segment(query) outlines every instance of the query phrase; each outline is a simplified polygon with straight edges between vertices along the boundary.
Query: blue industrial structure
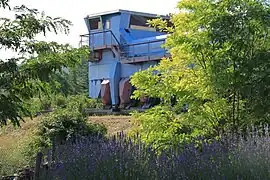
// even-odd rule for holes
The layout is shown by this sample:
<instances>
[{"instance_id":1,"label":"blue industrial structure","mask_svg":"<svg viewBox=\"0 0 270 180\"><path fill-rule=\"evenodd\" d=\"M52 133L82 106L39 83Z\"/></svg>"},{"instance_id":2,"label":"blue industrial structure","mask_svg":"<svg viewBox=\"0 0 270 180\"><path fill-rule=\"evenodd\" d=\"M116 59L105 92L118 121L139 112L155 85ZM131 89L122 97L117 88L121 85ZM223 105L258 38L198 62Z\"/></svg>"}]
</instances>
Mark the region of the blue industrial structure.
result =
<instances>
[{"instance_id":1,"label":"blue industrial structure","mask_svg":"<svg viewBox=\"0 0 270 180\"><path fill-rule=\"evenodd\" d=\"M89 97L94 98L101 98L106 105L112 105L113 108L118 108L118 105L127 106L130 100L129 98L132 92L132 88L129 82L130 76L139 71L149 68L149 67L157 64L163 57L169 57L169 52L161 46L165 41L167 36L164 32L160 32L147 24L147 20L159 17L154 14L143 13L124 10L116 10L114 11L88 15L85 19L89 34L81 36L81 42L86 42L91 51L89 59ZM164 19L170 19L166 16L158 16Z\"/></svg>"}]
</instances>

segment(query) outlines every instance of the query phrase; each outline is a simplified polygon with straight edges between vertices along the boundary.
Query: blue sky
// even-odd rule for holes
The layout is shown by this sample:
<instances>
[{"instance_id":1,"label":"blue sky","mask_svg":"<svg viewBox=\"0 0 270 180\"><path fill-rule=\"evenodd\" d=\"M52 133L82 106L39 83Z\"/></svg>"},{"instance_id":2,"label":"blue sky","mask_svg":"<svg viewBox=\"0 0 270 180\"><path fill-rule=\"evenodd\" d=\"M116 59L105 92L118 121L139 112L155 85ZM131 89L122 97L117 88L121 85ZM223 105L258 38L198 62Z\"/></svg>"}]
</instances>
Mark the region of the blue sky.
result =
<instances>
[{"instance_id":1,"label":"blue sky","mask_svg":"<svg viewBox=\"0 0 270 180\"><path fill-rule=\"evenodd\" d=\"M73 25L71 28L71 32L68 36L64 35L59 35L49 34L46 38L40 37L42 40L55 41L62 43L67 43L71 44L76 47L79 43L79 35L87 33L83 18L89 14L118 9L123 9L143 12L159 14L166 14L171 13L176 11L176 7L179 0L168 0L164 1L150 0L98 0L76 0L78 1L70 0L10 0L10 5L19 5L23 4L31 8L35 8L41 11L45 11L47 15L55 17L55 16L59 16L72 21ZM5 57L12 55L14 53L6 52L0 49L1 57L4 54ZM3 16L12 17L12 15L5 11L0 10L1 17Z\"/></svg>"}]
</instances>

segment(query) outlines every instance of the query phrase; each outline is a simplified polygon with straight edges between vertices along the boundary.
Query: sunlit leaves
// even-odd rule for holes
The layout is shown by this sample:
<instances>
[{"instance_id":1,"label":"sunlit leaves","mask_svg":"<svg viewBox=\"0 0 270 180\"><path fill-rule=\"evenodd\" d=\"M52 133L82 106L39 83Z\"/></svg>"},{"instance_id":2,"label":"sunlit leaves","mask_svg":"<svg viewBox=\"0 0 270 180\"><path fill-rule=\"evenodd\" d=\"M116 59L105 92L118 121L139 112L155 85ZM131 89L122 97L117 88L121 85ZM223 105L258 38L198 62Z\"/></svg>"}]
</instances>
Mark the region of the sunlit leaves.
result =
<instances>
[{"instance_id":1,"label":"sunlit leaves","mask_svg":"<svg viewBox=\"0 0 270 180\"><path fill-rule=\"evenodd\" d=\"M68 34L71 22L59 17L55 18L48 16L43 12L40 12L36 9L30 9L23 5L14 7L8 7L8 0L0 0L0 8L9 8L10 11L14 13L15 18L13 20L6 18L0 18L0 49L6 50L7 49L17 53L17 58L7 59L0 61L0 125L6 124L9 120L15 125L19 125L19 120L21 120L22 116L30 114L23 104L23 101L32 97L42 92L47 92L52 86L57 84L55 76L57 74L61 74L65 69L74 67L84 59L87 59L88 51L86 47L78 48L80 49L73 48L69 45L64 45L53 42L45 42L36 40L36 37L41 34L45 35L49 32L60 33L64 33Z\"/></svg>"},{"instance_id":2,"label":"sunlit leaves","mask_svg":"<svg viewBox=\"0 0 270 180\"><path fill-rule=\"evenodd\" d=\"M56 33L63 32L68 34L71 23L70 21L60 18L53 18L42 13L35 9L30 9L23 5L14 8L15 16L15 20L3 19L1 23L0 32L0 44L2 48L7 48L15 50L15 51L24 52L27 47L25 47L27 44L32 43L36 36L42 33L46 35L47 32L52 31Z\"/></svg>"},{"instance_id":3,"label":"sunlit leaves","mask_svg":"<svg viewBox=\"0 0 270 180\"><path fill-rule=\"evenodd\" d=\"M189 112L179 115L180 121L175 121L188 126L192 135L201 134L212 136L218 135L221 129L242 127L252 123L269 122L270 93L269 72L270 62L269 58L270 42L269 32L270 28L270 11L269 4L264 0L255 1L253 0L225 0L221 1L211 0L182 0L178 3L179 13L172 15L171 20L174 25L174 29L167 38L166 45L170 50L172 58L161 61L160 65L155 67L135 74L132 78L131 82L137 89L135 92L135 97L139 97L144 95L152 97L158 97L162 99L164 109L168 105L172 96L176 97L177 103L175 107L171 107L169 111L178 114L185 103L189 104ZM166 22L159 19L152 21L152 25L166 31ZM147 118L142 115L144 123L141 128L146 128L148 124ZM154 111L149 111L148 116L152 115L156 117L160 116ZM155 136L163 136L163 133L156 132ZM159 76L151 74L158 71ZM147 137L147 132L142 130L143 134Z\"/></svg>"}]
</instances>

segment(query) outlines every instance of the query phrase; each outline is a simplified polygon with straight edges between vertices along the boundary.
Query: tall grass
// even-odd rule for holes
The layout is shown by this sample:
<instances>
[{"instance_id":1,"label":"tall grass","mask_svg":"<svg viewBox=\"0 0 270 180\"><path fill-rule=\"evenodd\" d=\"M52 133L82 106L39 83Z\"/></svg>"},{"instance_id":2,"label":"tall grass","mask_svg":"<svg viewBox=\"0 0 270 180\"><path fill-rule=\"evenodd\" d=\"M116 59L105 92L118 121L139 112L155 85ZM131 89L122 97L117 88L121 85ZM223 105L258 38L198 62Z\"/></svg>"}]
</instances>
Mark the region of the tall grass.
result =
<instances>
[{"instance_id":1,"label":"tall grass","mask_svg":"<svg viewBox=\"0 0 270 180\"><path fill-rule=\"evenodd\" d=\"M136 143L122 134L117 138L108 139L102 138L96 138L80 139L75 142L67 142L63 145L58 145L56 149L56 163L46 176L44 174L44 179L139 179L208 179L270 179L270 139L268 125L260 129L255 129L249 130L247 134L231 134L227 133L218 140L207 141L203 138L197 139L197 143L190 143L161 152L158 155L151 146L146 146L137 139Z\"/></svg>"},{"instance_id":2,"label":"tall grass","mask_svg":"<svg viewBox=\"0 0 270 180\"><path fill-rule=\"evenodd\" d=\"M22 127L20 128L11 126L13 125L11 124L9 125L0 129L0 177L3 176L8 175L12 175L17 172L25 166L29 165L28 160L24 153L28 147L28 144L36 128L36 125L40 122L38 118L34 119L36 120L25 119L26 123L21 123Z\"/></svg>"}]
</instances>

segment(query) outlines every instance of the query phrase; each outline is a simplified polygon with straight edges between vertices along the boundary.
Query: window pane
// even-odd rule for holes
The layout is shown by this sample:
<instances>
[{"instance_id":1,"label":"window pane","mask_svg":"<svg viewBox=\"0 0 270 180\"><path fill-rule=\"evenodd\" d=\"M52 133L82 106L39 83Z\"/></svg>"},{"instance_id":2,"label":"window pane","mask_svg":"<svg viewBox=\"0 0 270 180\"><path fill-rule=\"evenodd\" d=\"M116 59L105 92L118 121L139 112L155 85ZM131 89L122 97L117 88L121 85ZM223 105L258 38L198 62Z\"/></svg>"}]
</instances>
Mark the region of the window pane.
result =
<instances>
[{"instance_id":1,"label":"window pane","mask_svg":"<svg viewBox=\"0 0 270 180\"><path fill-rule=\"evenodd\" d=\"M106 29L110 29L111 28L110 21L111 20L107 20L106 23L106 27L105 25Z\"/></svg>"},{"instance_id":2,"label":"window pane","mask_svg":"<svg viewBox=\"0 0 270 180\"><path fill-rule=\"evenodd\" d=\"M98 29L102 29L102 22L98 22Z\"/></svg>"},{"instance_id":3,"label":"window pane","mask_svg":"<svg viewBox=\"0 0 270 180\"><path fill-rule=\"evenodd\" d=\"M148 26L147 21L148 19L152 19L153 18L149 18L141 16L135 15L131 15L130 24L131 25L140 26L144 26L148 27L149 25Z\"/></svg>"},{"instance_id":4,"label":"window pane","mask_svg":"<svg viewBox=\"0 0 270 180\"><path fill-rule=\"evenodd\" d=\"M92 30L101 28L100 24L101 22L100 23L100 18L94 18L96 19L92 19L88 20L90 21L90 29Z\"/></svg>"},{"instance_id":5,"label":"window pane","mask_svg":"<svg viewBox=\"0 0 270 180\"><path fill-rule=\"evenodd\" d=\"M149 20L155 19L151 17L147 17L135 15L131 15L130 24L129 28L130 27L132 29L142 30L151 31L156 31L156 29L152 27L150 27L150 25L146 22Z\"/></svg>"}]
</instances>

